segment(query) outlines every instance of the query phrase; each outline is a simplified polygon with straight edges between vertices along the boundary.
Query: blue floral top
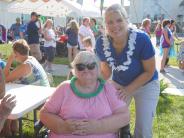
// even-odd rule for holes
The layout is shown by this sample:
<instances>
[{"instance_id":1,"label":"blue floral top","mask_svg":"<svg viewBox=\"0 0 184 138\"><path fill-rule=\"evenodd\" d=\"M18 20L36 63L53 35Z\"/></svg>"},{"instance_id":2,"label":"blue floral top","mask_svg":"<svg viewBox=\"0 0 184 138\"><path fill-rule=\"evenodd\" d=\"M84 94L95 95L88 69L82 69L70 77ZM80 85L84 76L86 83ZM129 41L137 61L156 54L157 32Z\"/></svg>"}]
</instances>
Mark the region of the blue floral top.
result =
<instances>
[{"instance_id":1,"label":"blue floral top","mask_svg":"<svg viewBox=\"0 0 184 138\"><path fill-rule=\"evenodd\" d=\"M29 84L41 86L50 86L47 76L47 75L40 63L33 57L32 56L28 56L30 57L23 63L28 64L31 66L32 70L32 72L26 76L21 78L19 81L21 81L18 83L25 84Z\"/></svg>"}]
</instances>

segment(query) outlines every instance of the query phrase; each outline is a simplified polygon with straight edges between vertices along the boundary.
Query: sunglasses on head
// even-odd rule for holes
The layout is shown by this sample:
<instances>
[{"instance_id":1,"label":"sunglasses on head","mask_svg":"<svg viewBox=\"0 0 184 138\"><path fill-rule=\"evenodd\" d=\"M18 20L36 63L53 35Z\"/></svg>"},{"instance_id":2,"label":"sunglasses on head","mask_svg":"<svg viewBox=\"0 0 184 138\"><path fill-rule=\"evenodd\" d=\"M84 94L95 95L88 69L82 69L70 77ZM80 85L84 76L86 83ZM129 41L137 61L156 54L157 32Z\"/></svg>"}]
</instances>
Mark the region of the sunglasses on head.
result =
<instances>
[{"instance_id":1,"label":"sunglasses on head","mask_svg":"<svg viewBox=\"0 0 184 138\"><path fill-rule=\"evenodd\" d=\"M85 64L82 63L76 64L76 68L78 71L82 71L85 70L86 67L88 70L93 70L95 68L96 64L94 61L93 63Z\"/></svg>"}]
</instances>

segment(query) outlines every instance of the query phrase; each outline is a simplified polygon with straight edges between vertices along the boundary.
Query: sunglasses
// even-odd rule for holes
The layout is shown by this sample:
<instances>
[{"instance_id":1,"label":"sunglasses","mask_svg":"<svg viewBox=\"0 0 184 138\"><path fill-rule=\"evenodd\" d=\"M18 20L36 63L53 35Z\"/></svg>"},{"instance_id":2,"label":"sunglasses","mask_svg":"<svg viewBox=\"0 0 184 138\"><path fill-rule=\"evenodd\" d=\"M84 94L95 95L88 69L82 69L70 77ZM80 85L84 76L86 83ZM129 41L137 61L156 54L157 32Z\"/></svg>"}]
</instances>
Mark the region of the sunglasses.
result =
<instances>
[{"instance_id":1,"label":"sunglasses","mask_svg":"<svg viewBox=\"0 0 184 138\"><path fill-rule=\"evenodd\" d=\"M82 71L85 70L86 67L88 70L93 70L95 68L96 64L95 62L87 64L80 63L75 65L78 71Z\"/></svg>"}]
</instances>

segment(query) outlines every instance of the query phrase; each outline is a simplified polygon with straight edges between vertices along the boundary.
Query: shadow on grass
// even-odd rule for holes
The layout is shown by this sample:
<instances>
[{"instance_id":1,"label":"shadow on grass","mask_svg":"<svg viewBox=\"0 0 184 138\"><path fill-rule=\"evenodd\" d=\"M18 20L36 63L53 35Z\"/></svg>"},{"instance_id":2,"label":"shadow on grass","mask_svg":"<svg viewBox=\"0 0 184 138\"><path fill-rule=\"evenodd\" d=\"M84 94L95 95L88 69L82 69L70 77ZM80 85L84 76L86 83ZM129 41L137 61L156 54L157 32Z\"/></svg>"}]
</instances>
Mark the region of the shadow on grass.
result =
<instances>
[{"instance_id":1,"label":"shadow on grass","mask_svg":"<svg viewBox=\"0 0 184 138\"><path fill-rule=\"evenodd\" d=\"M157 107L157 114L159 115L163 113L167 113L171 107L173 102L173 100L167 96L167 95L162 93L168 86L168 84L164 82L163 78L161 81L160 79L160 95Z\"/></svg>"},{"instance_id":2,"label":"shadow on grass","mask_svg":"<svg viewBox=\"0 0 184 138\"><path fill-rule=\"evenodd\" d=\"M157 108L157 114L159 115L163 113L166 113L170 110L173 103L173 100L165 94L162 94L159 98L159 100Z\"/></svg>"}]
</instances>

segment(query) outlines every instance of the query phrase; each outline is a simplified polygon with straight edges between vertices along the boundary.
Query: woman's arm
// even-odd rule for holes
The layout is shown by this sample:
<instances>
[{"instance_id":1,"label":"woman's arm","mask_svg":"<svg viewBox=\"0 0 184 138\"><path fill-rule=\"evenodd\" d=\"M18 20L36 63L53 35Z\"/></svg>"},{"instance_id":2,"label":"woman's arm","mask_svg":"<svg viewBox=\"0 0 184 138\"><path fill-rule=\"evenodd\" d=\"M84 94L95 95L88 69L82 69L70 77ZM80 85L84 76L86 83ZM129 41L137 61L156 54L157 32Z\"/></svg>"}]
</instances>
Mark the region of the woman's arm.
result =
<instances>
[{"instance_id":1,"label":"woman's arm","mask_svg":"<svg viewBox=\"0 0 184 138\"><path fill-rule=\"evenodd\" d=\"M0 69L0 99L2 99L4 97L5 93L5 82L3 73L1 67Z\"/></svg>"},{"instance_id":2,"label":"woman's arm","mask_svg":"<svg viewBox=\"0 0 184 138\"><path fill-rule=\"evenodd\" d=\"M25 76L31 72L32 70L31 71L31 66L28 64L22 64L17 67L12 71L10 71L11 65L14 59L14 54L12 53L8 59L7 63L4 70L5 77L5 81L8 82L14 81L19 79L24 76Z\"/></svg>"},{"instance_id":3,"label":"woman's arm","mask_svg":"<svg viewBox=\"0 0 184 138\"><path fill-rule=\"evenodd\" d=\"M170 46L170 40L168 36L168 31L164 29L163 34L168 45L169 44Z\"/></svg>"},{"instance_id":4,"label":"woman's arm","mask_svg":"<svg viewBox=\"0 0 184 138\"><path fill-rule=\"evenodd\" d=\"M28 64L22 64L20 65L12 71L6 76L5 77L6 82L11 82L17 80L18 80L23 77L29 74L29 72L30 74L32 70L30 65Z\"/></svg>"},{"instance_id":5,"label":"woman's arm","mask_svg":"<svg viewBox=\"0 0 184 138\"><path fill-rule=\"evenodd\" d=\"M105 62L101 61L100 64L101 71L102 77L106 80L108 80L111 76L112 72L110 67L109 66L107 62Z\"/></svg>"},{"instance_id":6,"label":"woman's arm","mask_svg":"<svg viewBox=\"0 0 184 138\"><path fill-rule=\"evenodd\" d=\"M121 108L117 110L113 113L114 114L110 116L102 119L100 120L99 121L99 125L100 123L99 127L94 134L99 133L99 134L108 133L114 133L116 132L121 128L129 124L130 118L130 114L128 109L127 107L125 108Z\"/></svg>"},{"instance_id":7,"label":"woman's arm","mask_svg":"<svg viewBox=\"0 0 184 138\"><path fill-rule=\"evenodd\" d=\"M144 60L142 61L144 70L145 71L134 80L134 81L124 88L125 92L127 92L127 94L130 93L134 92L136 90L142 86L146 83L152 78L155 71L155 57L153 57L147 60Z\"/></svg>"},{"instance_id":8,"label":"woman's arm","mask_svg":"<svg viewBox=\"0 0 184 138\"><path fill-rule=\"evenodd\" d=\"M79 32L79 37L82 44L83 44L83 42L84 36L80 33Z\"/></svg>"},{"instance_id":9,"label":"woman's arm","mask_svg":"<svg viewBox=\"0 0 184 138\"><path fill-rule=\"evenodd\" d=\"M71 134L75 129L75 121L73 120L65 120L65 121L60 117L57 115L53 114L48 111L47 110L47 109L43 107L40 111L40 118L42 122L43 122L45 126L55 133L58 134Z\"/></svg>"},{"instance_id":10,"label":"woman's arm","mask_svg":"<svg viewBox=\"0 0 184 138\"><path fill-rule=\"evenodd\" d=\"M5 121L6 121L6 118L1 118L0 116L0 133L2 129L3 129Z\"/></svg>"},{"instance_id":11,"label":"woman's arm","mask_svg":"<svg viewBox=\"0 0 184 138\"><path fill-rule=\"evenodd\" d=\"M4 73L5 77L9 75L10 73L10 69L13 62L15 58L15 56L13 52L8 58L7 63L4 69Z\"/></svg>"}]
</instances>

